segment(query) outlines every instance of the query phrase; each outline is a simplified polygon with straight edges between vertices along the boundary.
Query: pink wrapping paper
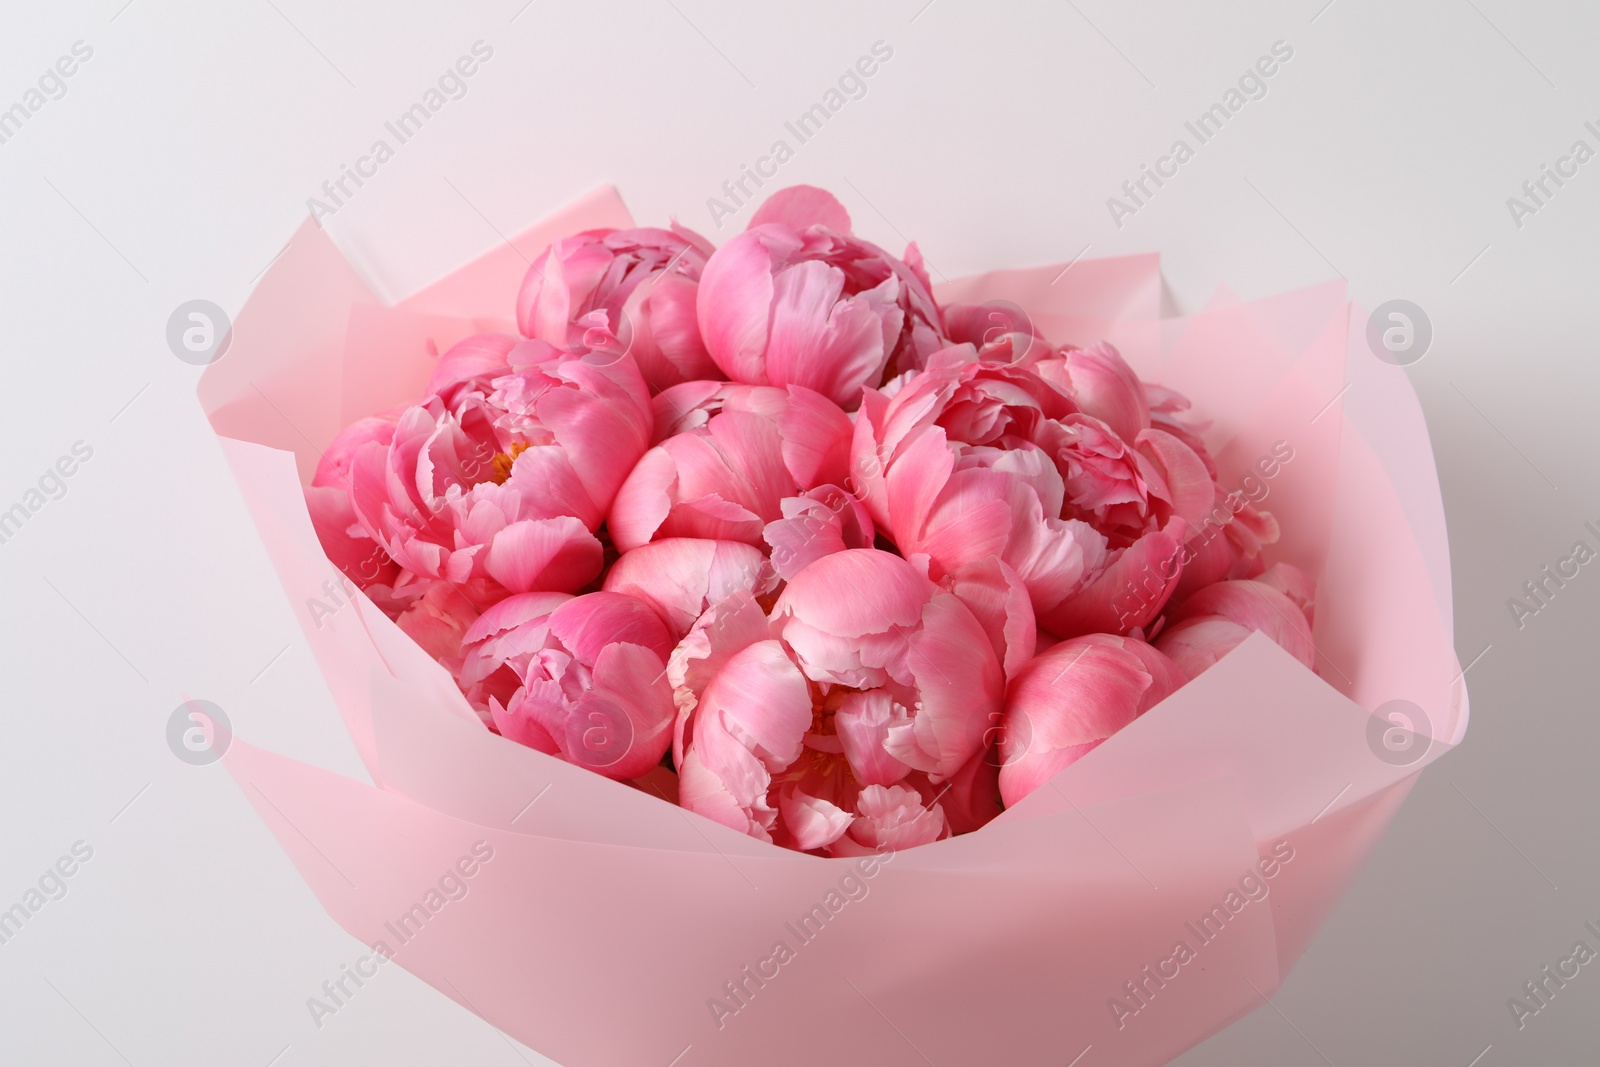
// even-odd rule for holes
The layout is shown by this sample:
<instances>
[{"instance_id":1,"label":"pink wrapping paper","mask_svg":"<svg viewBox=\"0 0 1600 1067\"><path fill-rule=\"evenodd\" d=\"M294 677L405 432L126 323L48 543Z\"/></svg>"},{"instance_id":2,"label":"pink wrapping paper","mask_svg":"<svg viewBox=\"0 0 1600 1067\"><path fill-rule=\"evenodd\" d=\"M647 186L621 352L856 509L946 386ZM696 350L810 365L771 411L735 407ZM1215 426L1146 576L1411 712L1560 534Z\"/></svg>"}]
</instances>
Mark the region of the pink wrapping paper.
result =
<instances>
[{"instance_id":1,"label":"pink wrapping paper","mask_svg":"<svg viewBox=\"0 0 1600 1067\"><path fill-rule=\"evenodd\" d=\"M1307 946L1425 766L1460 741L1467 724L1467 696L1453 648L1447 539L1426 426L1405 375L1361 347L1360 315L1332 283L1252 302L1221 292L1196 316L1163 318L1157 257L1136 256L992 273L942 286L941 301L1019 304L1054 343L1112 340L1143 377L1188 394L1230 489L1280 440L1295 449L1264 500L1285 533L1268 558L1296 563L1318 580L1315 675L1260 634L980 831L885 857L871 866L780 850L661 800L487 733L444 671L357 591L333 614L312 607L341 576L322 553L300 495L320 452L344 423L419 396L435 357L464 335L505 328L527 260L550 239L591 227L632 225L616 193L603 189L395 307L384 307L318 227L307 221L238 315L231 351L204 374L198 392L373 784L360 783L234 740L227 767L331 916L355 936L499 1028L568 1067L753 1064L1161 1064L1262 1003ZM1371 710L1400 698L1424 711L1415 759L1385 761L1374 746Z\"/></svg>"}]
</instances>

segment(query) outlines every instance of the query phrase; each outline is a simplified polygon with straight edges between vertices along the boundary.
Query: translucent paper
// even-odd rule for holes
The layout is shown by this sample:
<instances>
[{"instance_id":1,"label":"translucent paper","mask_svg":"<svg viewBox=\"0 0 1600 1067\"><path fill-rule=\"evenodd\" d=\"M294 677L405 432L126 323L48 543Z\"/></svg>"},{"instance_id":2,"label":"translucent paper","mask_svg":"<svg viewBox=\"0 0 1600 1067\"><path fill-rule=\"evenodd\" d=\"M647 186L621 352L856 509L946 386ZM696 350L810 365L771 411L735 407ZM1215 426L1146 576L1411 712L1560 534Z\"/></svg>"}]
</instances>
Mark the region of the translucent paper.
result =
<instances>
[{"instance_id":1,"label":"translucent paper","mask_svg":"<svg viewBox=\"0 0 1600 1067\"><path fill-rule=\"evenodd\" d=\"M1158 260L1144 255L1002 272L948 284L944 302L1019 304L1054 343L1113 341L1142 376L1190 396L1228 488L1262 486L1284 533L1267 560L1297 563L1317 579L1315 674L1259 635L980 831L866 862L790 853L485 731L445 671L356 591L350 609L312 611L338 573L321 551L300 493L324 448L343 424L420 396L436 355L472 332L506 329L528 257L554 238L592 227L632 225L618 197L605 189L394 307L384 307L315 224L303 226L239 314L228 356L206 370L198 392L374 786L234 741L226 765L332 917L353 935L501 1029L566 1066L1062 1063L1159 1065L1263 1002L1309 943L1425 766L1462 738L1468 704L1452 642L1448 547L1426 425L1404 372L1364 350L1360 317L1335 284L1245 303L1222 292L1196 316L1162 318ZM1403 700L1414 736L1371 713ZM1283 442L1294 454L1267 479L1256 464Z\"/></svg>"}]
</instances>

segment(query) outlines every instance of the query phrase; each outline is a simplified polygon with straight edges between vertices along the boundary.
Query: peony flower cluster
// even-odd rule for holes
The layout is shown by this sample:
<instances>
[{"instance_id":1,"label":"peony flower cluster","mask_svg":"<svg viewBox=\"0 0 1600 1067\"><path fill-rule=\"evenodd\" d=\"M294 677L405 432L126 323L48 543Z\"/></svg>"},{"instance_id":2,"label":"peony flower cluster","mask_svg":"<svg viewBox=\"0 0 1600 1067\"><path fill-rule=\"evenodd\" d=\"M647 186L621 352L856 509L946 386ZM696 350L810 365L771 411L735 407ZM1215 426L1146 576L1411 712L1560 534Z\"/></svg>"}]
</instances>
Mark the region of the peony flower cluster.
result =
<instances>
[{"instance_id":1,"label":"peony flower cluster","mask_svg":"<svg viewBox=\"0 0 1600 1067\"><path fill-rule=\"evenodd\" d=\"M349 425L328 448L306 493L327 556L452 675L487 729L783 847L835 856L914 846L979 828L1259 631L1312 667L1312 583L1297 569L1262 558L1278 532L1273 518L1223 488L1184 398L1140 379L1112 346L1055 346L1017 315L937 302L914 244L899 258L853 235L846 209L822 190L798 186L772 196L743 233L718 248L683 228L592 231L556 242L533 263L516 302L519 336L479 334L445 352L416 404Z\"/></svg>"}]
</instances>

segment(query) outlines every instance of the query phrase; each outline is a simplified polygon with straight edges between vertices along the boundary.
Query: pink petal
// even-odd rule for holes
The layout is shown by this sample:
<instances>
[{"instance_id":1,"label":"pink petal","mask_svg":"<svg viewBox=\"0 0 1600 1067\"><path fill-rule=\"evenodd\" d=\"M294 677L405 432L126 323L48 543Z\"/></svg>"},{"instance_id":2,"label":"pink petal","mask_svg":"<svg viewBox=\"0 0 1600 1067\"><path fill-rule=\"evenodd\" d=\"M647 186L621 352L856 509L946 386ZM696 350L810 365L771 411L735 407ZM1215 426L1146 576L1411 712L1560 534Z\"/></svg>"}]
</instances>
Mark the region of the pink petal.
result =
<instances>
[{"instance_id":1,"label":"pink petal","mask_svg":"<svg viewBox=\"0 0 1600 1067\"><path fill-rule=\"evenodd\" d=\"M1198 526L1210 512L1215 500L1216 486L1202 458L1176 436L1159 429L1150 429L1142 432L1137 439L1137 445L1159 469L1167 486L1172 511L1192 526Z\"/></svg>"},{"instance_id":2,"label":"pink petal","mask_svg":"<svg viewBox=\"0 0 1600 1067\"><path fill-rule=\"evenodd\" d=\"M677 484L677 465L671 453L658 445L644 454L616 493L606 524L614 544L624 553L650 542L670 513Z\"/></svg>"},{"instance_id":3,"label":"pink petal","mask_svg":"<svg viewBox=\"0 0 1600 1067\"><path fill-rule=\"evenodd\" d=\"M903 559L878 549L859 549L823 556L789 582L774 608L774 617L787 615L817 629L845 639L913 626L920 621L922 610L936 588ZM840 595L843 590L852 590L852 596Z\"/></svg>"},{"instance_id":4,"label":"pink petal","mask_svg":"<svg viewBox=\"0 0 1600 1067\"><path fill-rule=\"evenodd\" d=\"M769 384L762 358L766 348L770 313L774 295L773 262L760 232L747 231L720 247L709 259L700 279L697 301L697 314L701 335L711 358L730 380L752 384Z\"/></svg>"},{"instance_id":5,"label":"pink petal","mask_svg":"<svg viewBox=\"0 0 1600 1067\"><path fill-rule=\"evenodd\" d=\"M1104 422L1126 441L1134 441L1139 433L1150 426L1150 414L1144 387L1132 369L1112 346L1103 342L1087 349L1071 349L1064 354L1075 399L1083 412Z\"/></svg>"},{"instance_id":6,"label":"pink petal","mask_svg":"<svg viewBox=\"0 0 1600 1067\"><path fill-rule=\"evenodd\" d=\"M857 781L864 785L890 785L904 778L912 769L889 753L885 746L893 717L893 697L882 688L869 691L849 693L842 701L833 718L834 726L844 754Z\"/></svg>"},{"instance_id":7,"label":"pink petal","mask_svg":"<svg viewBox=\"0 0 1600 1067\"><path fill-rule=\"evenodd\" d=\"M605 648L616 641L640 646L651 651L660 661L653 673L664 675L665 664L674 643L659 615L638 599L615 592L600 591L585 594L564 602L549 615L548 624L550 631L579 662L593 666Z\"/></svg>"},{"instance_id":8,"label":"pink petal","mask_svg":"<svg viewBox=\"0 0 1600 1067\"><path fill-rule=\"evenodd\" d=\"M543 590L575 591L599 575L603 560L602 546L581 522L569 516L548 519L532 519L511 523L490 541L485 567L489 575L512 592Z\"/></svg>"},{"instance_id":9,"label":"pink petal","mask_svg":"<svg viewBox=\"0 0 1600 1067\"><path fill-rule=\"evenodd\" d=\"M854 427L843 410L822 394L800 386L791 385L788 389L788 400L779 418L783 459L799 488L808 489L824 484L842 485L849 474L850 451Z\"/></svg>"},{"instance_id":10,"label":"pink petal","mask_svg":"<svg viewBox=\"0 0 1600 1067\"><path fill-rule=\"evenodd\" d=\"M863 386L877 386L889 353L884 342L884 323L873 300L865 295L842 297L845 276L840 269L819 260L805 260L780 271L773 280L773 303L765 363L765 379L776 385L800 385L815 390L849 411L858 406Z\"/></svg>"},{"instance_id":11,"label":"pink petal","mask_svg":"<svg viewBox=\"0 0 1600 1067\"><path fill-rule=\"evenodd\" d=\"M1027 588L1014 570L996 557L991 556L964 565L946 577L944 584L972 613L987 634L1008 679L1035 655L1037 630L1034 612Z\"/></svg>"},{"instance_id":12,"label":"pink petal","mask_svg":"<svg viewBox=\"0 0 1600 1067\"><path fill-rule=\"evenodd\" d=\"M793 848L802 851L811 851L829 846L845 833L853 823L853 816L829 801L808 795L796 788L790 787L780 792L779 809L783 823L793 837Z\"/></svg>"},{"instance_id":13,"label":"pink petal","mask_svg":"<svg viewBox=\"0 0 1600 1067\"><path fill-rule=\"evenodd\" d=\"M822 189L806 185L796 185L781 190L771 195L753 215L747 228L770 224L780 224L797 231L815 225L824 227L841 236L848 236L851 232L851 220L845 208L833 195Z\"/></svg>"},{"instance_id":14,"label":"pink petal","mask_svg":"<svg viewBox=\"0 0 1600 1067\"><path fill-rule=\"evenodd\" d=\"M776 580L760 549L741 542L669 537L625 552L607 571L604 589L633 596L653 608L663 619L674 638L681 638L707 608L738 591L761 595L770 592Z\"/></svg>"},{"instance_id":15,"label":"pink petal","mask_svg":"<svg viewBox=\"0 0 1600 1067\"><path fill-rule=\"evenodd\" d=\"M1067 637L1088 633L1122 634L1145 625L1159 613L1179 581L1182 568L1182 543L1186 531L1182 519L1174 518L1165 530L1148 533L1124 551L1079 593L1039 612L1040 625L1058 636Z\"/></svg>"},{"instance_id":16,"label":"pink petal","mask_svg":"<svg viewBox=\"0 0 1600 1067\"><path fill-rule=\"evenodd\" d=\"M1129 651L1130 640L1099 634L1065 640L1033 659L1014 680L1007 701L1000 751L1003 761L998 777L1005 804L1014 804L1154 704L1153 697L1163 695L1146 665L1149 656ZM1163 669L1164 680L1178 677Z\"/></svg>"}]
</instances>

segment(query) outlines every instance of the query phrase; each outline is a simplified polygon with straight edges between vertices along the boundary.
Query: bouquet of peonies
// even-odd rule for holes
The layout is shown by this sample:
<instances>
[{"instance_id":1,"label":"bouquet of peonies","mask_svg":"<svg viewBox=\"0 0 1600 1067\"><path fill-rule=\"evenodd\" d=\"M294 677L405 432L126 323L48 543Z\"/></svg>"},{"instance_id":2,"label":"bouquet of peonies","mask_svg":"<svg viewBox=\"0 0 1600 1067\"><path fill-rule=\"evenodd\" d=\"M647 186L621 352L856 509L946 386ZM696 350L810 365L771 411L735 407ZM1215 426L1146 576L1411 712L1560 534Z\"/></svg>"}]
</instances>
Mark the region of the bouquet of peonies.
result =
<instances>
[{"instance_id":1,"label":"bouquet of peonies","mask_svg":"<svg viewBox=\"0 0 1600 1067\"><path fill-rule=\"evenodd\" d=\"M899 259L857 236L837 199L803 185L776 194L720 249L684 228L634 228L611 193L597 194L535 230L536 258L503 248L392 309L380 306L317 229L304 228L244 311L231 357L209 369L200 391L288 589L310 591L302 621L376 788L235 744L228 763L333 915L373 949L564 1064L1065 1061L1104 1043L1104 1062L1158 1064L1260 1002L1303 948L1423 765L1461 737L1466 697L1450 642L1448 564L1427 437L1402 373L1352 349L1343 290L1329 285L1249 305L1222 294L1191 320L1161 319L1154 257L1085 262L933 285L914 244Z\"/></svg>"}]
</instances>

